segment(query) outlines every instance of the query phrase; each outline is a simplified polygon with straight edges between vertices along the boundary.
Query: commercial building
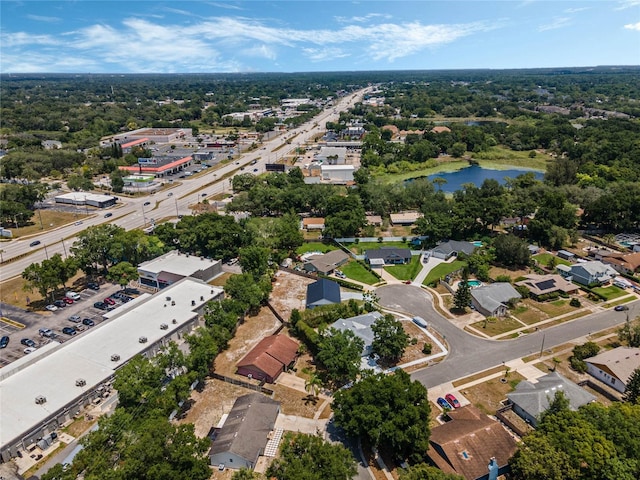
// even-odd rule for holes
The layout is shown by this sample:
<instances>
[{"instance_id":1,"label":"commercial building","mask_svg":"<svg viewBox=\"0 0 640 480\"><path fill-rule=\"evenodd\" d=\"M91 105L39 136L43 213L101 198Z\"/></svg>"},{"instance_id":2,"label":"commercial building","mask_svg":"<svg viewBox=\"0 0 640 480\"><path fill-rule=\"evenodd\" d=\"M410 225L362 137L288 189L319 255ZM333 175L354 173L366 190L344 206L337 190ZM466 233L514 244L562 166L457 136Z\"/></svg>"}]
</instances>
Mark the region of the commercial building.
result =
<instances>
[{"instance_id":1,"label":"commercial building","mask_svg":"<svg viewBox=\"0 0 640 480\"><path fill-rule=\"evenodd\" d=\"M222 272L222 266L220 261L187 254L183 254L176 250L173 250L153 259L138 265L139 280L141 284L155 288L162 289L167 287L177 282L186 277L196 278L207 283Z\"/></svg>"},{"instance_id":2,"label":"commercial building","mask_svg":"<svg viewBox=\"0 0 640 480\"><path fill-rule=\"evenodd\" d=\"M99 208L106 208L114 205L117 201L117 197L109 195L96 194L84 192L71 192L66 194L62 194L55 197L55 203L68 204L79 206L91 206Z\"/></svg>"},{"instance_id":3,"label":"commercial building","mask_svg":"<svg viewBox=\"0 0 640 480\"><path fill-rule=\"evenodd\" d=\"M355 167L352 165L324 165L323 163L320 167L322 181L335 184L346 184L354 181L354 177Z\"/></svg>"},{"instance_id":4,"label":"commercial building","mask_svg":"<svg viewBox=\"0 0 640 480\"><path fill-rule=\"evenodd\" d=\"M121 144L137 140L144 139L148 142L163 143L169 143L182 140L192 136L192 128L141 128L132 131L116 135L113 138L114 141Z\"/></svg>"},{"instance_id":5,"label":"commercial building","mask_svg":"<svg viewBox=\"0 0 640 480\"><path fill-rule=\"evenodd\" d=\"M223 297L223 290L195 279L187 278L103 323L63 344L54 341L26 356L0 369L0 410L2 414L2 424L0 430L0 454L2 461L7 461L21 451L28 450L38 444L47 448L51 433L73 420L85 406L100 403L109 392L115 372L139 353L150 358L170 342L181 338L199 324L206 302Z\"/></svg>"},{"instance_id":6,"label":"commercial building","mask_svg":"<svg viewBox=\"0 0 640 480\"><path fill-rule=\"evenodd\" d=\"M138 165L124 166L117 167L122 171L132 174L150 174L156 177L163 177L176 174L193 164L193 157L190 155L179 157L172 156L145 158L138 158Z\"/></svg>"}]
</instances>

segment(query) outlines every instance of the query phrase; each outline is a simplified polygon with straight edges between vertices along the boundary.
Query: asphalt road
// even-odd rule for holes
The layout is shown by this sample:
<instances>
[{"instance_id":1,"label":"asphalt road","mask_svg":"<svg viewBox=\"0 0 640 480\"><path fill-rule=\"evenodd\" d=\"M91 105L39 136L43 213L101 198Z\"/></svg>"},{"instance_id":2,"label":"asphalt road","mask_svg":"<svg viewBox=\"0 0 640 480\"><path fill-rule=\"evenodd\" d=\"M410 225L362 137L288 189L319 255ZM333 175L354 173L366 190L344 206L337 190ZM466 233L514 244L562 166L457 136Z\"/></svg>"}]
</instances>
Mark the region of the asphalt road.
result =
<instances>
[{"instance_id":1,"label":"asphalt road","mask_svg":"<svg viewBox=\"0 0 640 480\"><path fill-rule=\"evenodd\" d=\"M370 88L366 88L341 99L336 105L321 112L310 121L275 138L263 143L261 148L242 154L240 158L222 166L209 168L203 175L185 179L179 184L167 191L144 197L132 199L122 197L118 206L98 212L93 218L83 219L81 224L73 224L34 236L19 238L2 244L4 262L27 253L24 257L2 265L0 272L0 281L17 276L31 263L40 262L58 252L65 257L75 239L75 235L90 226L106 223L112 223L128 230L148 226L151 218L158 219L190 214L189 205L196 203L206 197L216 195L231 189L231 179L217 180L228 174L249 173L261 173L265 171L265 164L273 161L322 132L327 121L338 120L340 112L351 108ZM38 239L42 244L30 248L30 243ZM109 218L103 217L108 211L114 215ZM147 202L151 203L147 206L143 205Z\"/></svg>"},{"instance_id":2,"label":"asphalt road","mask_svg":"<svg viewBox=\"0 0 640 480\"><path fill-rule=\"evenodd\" d=\"M428 388L450 381L467 376L540 351L543 345L545 350L611 327L623 324L629 318L633 319L640 314L640 300L628 304L629 312L616 312L612 309L596 313L511 340L490 340L476 337L453 325L433 308L431 295L419 287L406 285L388 285L376 289L380 305L403 312L412 316L418 315L427 320L432 327L445 337L451 352L442 362L412 373L411 378L419 381Z\"/></svg>"}]
</instances>

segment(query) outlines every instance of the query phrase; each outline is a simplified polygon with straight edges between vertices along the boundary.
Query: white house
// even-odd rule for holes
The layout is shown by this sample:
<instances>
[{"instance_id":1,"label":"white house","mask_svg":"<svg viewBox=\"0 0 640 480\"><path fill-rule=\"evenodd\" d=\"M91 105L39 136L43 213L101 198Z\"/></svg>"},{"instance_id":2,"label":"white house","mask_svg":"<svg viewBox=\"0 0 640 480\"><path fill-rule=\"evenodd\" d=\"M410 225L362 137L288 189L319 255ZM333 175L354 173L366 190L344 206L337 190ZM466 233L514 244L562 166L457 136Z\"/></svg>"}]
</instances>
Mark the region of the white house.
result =
<instances>
[{"instance_id":1,"label":"white house","mask_svg":"<svg viewBox=\"0 0 640 480\"><path fill-rule=\"evenodd\" d=\"M635 369L640 368L640 348L625 347L620 347L606 351L593 357L585 359L587 366L587 372L597 379L620 392L624 392L626 387L627 382Z\"/></svg>"}]
</instances>

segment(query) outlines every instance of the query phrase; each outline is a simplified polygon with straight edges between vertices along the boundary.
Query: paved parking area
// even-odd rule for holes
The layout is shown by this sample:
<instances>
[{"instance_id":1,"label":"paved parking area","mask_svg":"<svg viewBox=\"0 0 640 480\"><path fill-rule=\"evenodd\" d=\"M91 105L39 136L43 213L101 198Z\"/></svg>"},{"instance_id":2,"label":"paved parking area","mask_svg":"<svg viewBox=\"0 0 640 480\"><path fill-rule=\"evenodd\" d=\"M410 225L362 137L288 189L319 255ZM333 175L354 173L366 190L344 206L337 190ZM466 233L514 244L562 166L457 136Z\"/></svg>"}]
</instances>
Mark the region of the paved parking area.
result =
<instances>
[{"instance_id":1,"label":"paved parking area","mask_svg":"<svg viewBox=\"0 0 640 480\"><path fill-rule=\"evenodd\" d=\"M104 321L102 315L106 312L93 307L93 304L107 297L120 290L120 285L103 284L99 291L87 289L79 292L81 299L68 306L46 314L39 314L3 305L3 315L11 320L22 323L25 328L21 328L10 323L0 322L0 335L7 335L11 338L8 346L0 351L0 367L7 365L21 357L25 356L24 350L26 346L20 343L21 339L28 338L32 339L39 348L53 340L62 343L75 337L62 333L63 328L69 326L75 327L79 330L76 334L85 334ZM89 327L82 324L69 321L69 317L76 315L81 319L88 318L95 323L94 327ZM39 334L40 328L47 328L52 330L56 336L50 338L44 337ZM116 308L122 305L122 301L116 300Z\"/></svg>"}]
</instances>

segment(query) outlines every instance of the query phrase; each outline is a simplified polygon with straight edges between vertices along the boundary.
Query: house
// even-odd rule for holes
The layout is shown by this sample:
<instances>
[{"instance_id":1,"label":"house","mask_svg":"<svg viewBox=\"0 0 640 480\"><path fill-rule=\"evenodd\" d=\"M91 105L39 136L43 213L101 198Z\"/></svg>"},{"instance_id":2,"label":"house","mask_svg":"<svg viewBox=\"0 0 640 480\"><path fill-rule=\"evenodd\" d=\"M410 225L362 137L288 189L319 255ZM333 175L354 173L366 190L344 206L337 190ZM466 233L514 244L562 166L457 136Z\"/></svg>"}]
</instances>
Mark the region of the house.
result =
<instances>
[{"instance_id":1,"label":"house","mask_svg":"<svg viewBox=\"0 0 640 480\"><path fill-rule=\"evenodd\" d=\"M447 260L454 256L458 256L461 252L467 255L471 255L477 247L472 242L450 240L439 244L431 250L431 256L440 259Z\"/></svg>"},{"instance_id":2,"label":"house","mask_svg":"<svg viewBox=\"0 0 640 480\"><path fill-rule=\"evenodd\" d=\"M302 226L304 230L311 231L320 231L324 230L325 226L325 219L320 217L310 217L308 218L303 218L302 222Z\"/></svg>"},{"instance_id":3,"label":"house","mask_svg":"<svg viewBox=\"0 0 640 480\"><path fill-rule=\"evenodd\" d=\"M329 326L341 331L351 330L356 336L364 341L364 347L362 352L362 356L368 356L371 352L371 346L374 338L374 334L371 327L375 322L383 317L383 315L376 311L345 319L340 319Z\"/></svg>"},{"instance_id":4,"label":"house","mask_svg":"<svg viewBox=\"0 0 640 480\"><path fill-rule=\"evenodd\" d=\"M507 395L508 400L512 403L514 412L535 427L540 417L549 407L554 398L556 392L562 391L569 402L569 408L575 411L581 406L595 401L596 397L556 372L552 372L538 379L537 383L533 383L529 381L522 381L516 386L515 390Z\"/></svg>"},{"instance_id":5,"label":"house","mask_svg":"<svg viewBox=\"0 0 640 480\"><path fill-rule=\"evenodd\" d=\"M222 427L213 440L209 455L211 465L218 465L222 464L226 467L235 469L246 468L253 469L259 457L264 451L280 411L280 403L260 393L253 393L239 397L235 402Z\"/></svg>"},{"instance_id":6,"label":"house","mask_svg":"<svg viewBox=\"0 0 640 480\"><path fill-rule=\"evenodd\" d=\"M378 215L367 215L366 218L367 224L370 225L377 226L381 226L382 224L382 217Z\"/></svg>"},{"instance_id":7,"label":"house","mask_svg":"<svg viewBox=\"0 0 640 480\"><path fill-rule=\"evenodd\" d=\"M263 339L240 360L237 365L237 373L252 378L271 383L273 383L280 374L291 366L292 366L296 359L299 346L297 342L283 335L273 335Z\"/></svg>"},{"instance_id":8,"label":"house","mask_svg":"<svg viewBox=\"0 0 640 480\"><path fill-rule=\"evenodd\" d=\"M559 250L557 253L558 258L562 258L561 259L570 261L574 260L576 255L574 253L564 250Z\"/></svg>"},{"instance_id":9,"label":"house","mask_svg":"<svg viewBox=\"0 0 640 480\"><path fill-rule=\"evenodd\" d=\"M423 217L422 213L414 211L409 211L405 212L395 213L390 214L390 220L392 225L397 226L409 226L414 224L418 219Z\"/></svg>"},{"instance_id":10,"label":"house","mask_svg":"<svg viewBox=\"0 0 640 480\"><path fill-rule=\"evenodd\" d=\"M349 260L350 256L341 250L333 250L325 254L309 256L303 267L305 271L321 273L321 274L328 275L334 272L334 270L346 263Z\"/></svg>"},{"instance_id":11,"label":"house","mask_svg":"<svg viewBox=\"0 0 640 480\"><path fill-rule=\"evenodd\" d=\"M625 347L621 346L604 352L584 360L587 365L587 372L597 379L620 392L624 393L628 380L635 369L640 368L640 348Z\"/></svg>"},{"instance_id":12,"label":"house","mask_svg":"<svg viewBox=\"0 0 640 480\"><path fill-rule=\"evenodd\" d=\"M451 420L432 429L429 441L429 447L426 453L431 462L445 473L460 475L468 480L489 479L489 471L487 465L493 457L498 466L498 474L503 475L509 472L508 460L515 452L517 448L517 443L501 424L482 413L474 405L468 405L461 408L449 411L447 415Z\"/></svg>"},{"instance_id":13,"label":"house","mask_svg":"<svg viewBox=\"0 0 640 480\"><path fill-rule=\"evenodd\" d=\"M580 289L576 285L566 280L559 275L550 274L548 275L530 274L525 276L527 279L515 283L516 286L523 286L528 289L532 297L537 300L544 295L548 295L556 293L574 294Z\"/></svg>"},{"instance_id":14,"label":"house","mask_svg":"<svg viewBox=\"0 0 640 480\"><path fill-rule=\"evenodd\" d=\"M407 249L392 247L382 247L379 249L365 251L365 260L373 267L380 267L384 265L406 264L411 262L411 251Z\"/></svg>"},{"instance_id":15,"label":"house","mask_svg":"<svg viewBox=\"0 0 640 480\"><path fill-rule=\"evenodd\" d=\"M633 275L640 270L640 251L635 253L610 255L602 259L603 263L610 265L618 272L625 274Z\"/></svg>"},{"instance_id":16,"label":"house","mask_svg":"<svg viewBox=\"0 0 640 480\"><path fill-rule=\"evenodd\" d=\"M608 284L617 274L616 270L600 261L588 261L590 262L578 263L570 266L562 265L557 266L558 273L567 280L572 281L587 286Z\"/></svg>"},{"instance_id":17,"label":"house","mask_svg":"<svg viewBox=\"0 0 640 480\"><path fill-rule=\"evenodd\" d=\"M530 244L527 247L531 255L535 255L539 253L540 251L540 247L536 245Z\"/></svg>"},{"instance_id":18,"label":"house","mask_svg":"<svg viewBox=\"0 0 640 480\"><path fill-rule=\"evenodd\" d=\"M504 316L508 313L508 308L507 304L514 299L520 299L521 296L509 282L497 282L492 284L474 288L471 290L472 304L476 310L486 316L494 316L499 317Z\"/></svg>"},{"instance_id":19,"label":"house","mask_svg":"<svg viewBox=\"0 0 640 480\"><path fill-rule=\"evenodd\" d=\"M310 309L318 306L339 303L341 300L339 284L333 281L322 278L307 286L306 301L306 307Z\"/></svg>"}]
</instances>

